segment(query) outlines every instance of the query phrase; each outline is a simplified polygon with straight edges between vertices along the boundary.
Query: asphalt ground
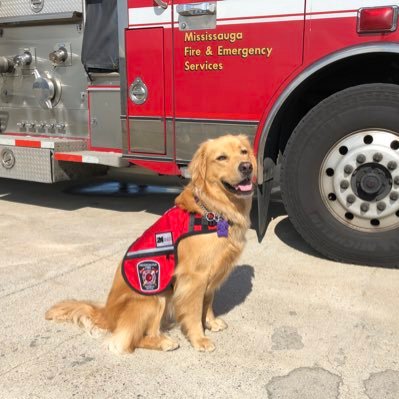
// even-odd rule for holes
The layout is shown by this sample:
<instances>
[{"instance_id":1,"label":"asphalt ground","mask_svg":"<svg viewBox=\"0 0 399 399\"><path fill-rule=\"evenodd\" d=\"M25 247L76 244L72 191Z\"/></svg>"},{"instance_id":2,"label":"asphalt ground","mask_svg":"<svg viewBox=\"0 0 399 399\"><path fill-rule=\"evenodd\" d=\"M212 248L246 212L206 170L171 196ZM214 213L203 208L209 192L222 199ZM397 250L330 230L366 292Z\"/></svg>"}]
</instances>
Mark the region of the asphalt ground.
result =
<instances>
[{"instance_id":1,"label":"asphalt ground","mask_svg":"<svg viewBox=\"0 0 399 399\"><path fill-rule=\"evenodd\" d=\"M55 302L67 298L105 300L117 265L130 243L171 205L179 189L152 186L120 185L115 182L77 187L75 183L48 185L2 179L0 187L0 399L41 398L243 398L294 399L399 399L399 270L339 264L322 258L303 241L291 225L278 198L271 205L272 221L264 241L259 245L254 229L248 232L248 244L234 272L218 293L215 302L215 312L229 324L229 329L219 333L209 333L217 345L214 353L199 353L192 349L177 327L169 333L180 342L179 350L164 353L139 349L131 355L117 356L107 350L100 339L94 339L73 325L51 323L44 319L45 310Z\"/></svg>"}]
</instances>

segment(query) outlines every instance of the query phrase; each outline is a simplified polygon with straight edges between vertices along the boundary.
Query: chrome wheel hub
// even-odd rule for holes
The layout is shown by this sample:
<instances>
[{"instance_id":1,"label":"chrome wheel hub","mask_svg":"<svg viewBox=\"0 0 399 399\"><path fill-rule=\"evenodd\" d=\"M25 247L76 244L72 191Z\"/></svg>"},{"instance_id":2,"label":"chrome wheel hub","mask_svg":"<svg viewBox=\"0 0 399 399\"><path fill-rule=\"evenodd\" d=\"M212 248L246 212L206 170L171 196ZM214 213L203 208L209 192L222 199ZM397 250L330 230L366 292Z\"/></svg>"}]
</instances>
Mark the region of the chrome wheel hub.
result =
<instances>
[{"instance_id":1,"label":"chrome wheel hub","mask_svg":"<svg viewBox=\"0 0 399 399\"><path fill-rule=\"evenodd\" d=\"M359 230L370 232L393 229L399 226L399 137L390 131L380 130L368 130L355 132L345 137L334 145L323 161L320 171L319 180L320 193L327 208L335 218L353 228Z\"/></svg>"}]
</instances>

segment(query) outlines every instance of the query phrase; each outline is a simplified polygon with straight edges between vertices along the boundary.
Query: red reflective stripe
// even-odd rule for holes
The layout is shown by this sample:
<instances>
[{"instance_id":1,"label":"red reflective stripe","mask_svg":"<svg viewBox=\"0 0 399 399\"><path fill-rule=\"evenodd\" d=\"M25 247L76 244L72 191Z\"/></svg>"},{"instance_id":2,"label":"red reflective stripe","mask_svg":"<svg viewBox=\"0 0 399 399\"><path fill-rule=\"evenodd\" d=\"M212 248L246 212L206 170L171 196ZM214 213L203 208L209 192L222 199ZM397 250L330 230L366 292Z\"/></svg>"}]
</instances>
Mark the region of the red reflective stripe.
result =
<instances>
[{"instance_id":1,"label":"red reflective stripe","mask_svg":"<svg viewBox=\"0 0 399 399\"><path fill-rule=\"evenodd\" d=\"M133 163L137 165L157 172L162 174L169 175L179 175L181 174L178 166L173 162L150 161L146 160L133 159L129 159L129 162Z\"/></svg>"},{"instance_id":2,"label":"red reflective stripe","mask_svg":"<svg viewBox=\"0 0 399 399\"><path fill-rule=\"evenodd\" d=\"M62 153L55 153L54 158L59 161L79 162L82 162L83 158L81 155L77 155Z\"/></svg>"},{"instance_id":3,"label":"red reflective stripe","mask_svg":"<svg viewBox=\"0 0 399 399\"><path fill-rule=\"evenodd\" d=\"M28 147L41 148L41 143L40 141L26 140L15 140L15 146L22 147Z\"/></svg>"}]
</instances>

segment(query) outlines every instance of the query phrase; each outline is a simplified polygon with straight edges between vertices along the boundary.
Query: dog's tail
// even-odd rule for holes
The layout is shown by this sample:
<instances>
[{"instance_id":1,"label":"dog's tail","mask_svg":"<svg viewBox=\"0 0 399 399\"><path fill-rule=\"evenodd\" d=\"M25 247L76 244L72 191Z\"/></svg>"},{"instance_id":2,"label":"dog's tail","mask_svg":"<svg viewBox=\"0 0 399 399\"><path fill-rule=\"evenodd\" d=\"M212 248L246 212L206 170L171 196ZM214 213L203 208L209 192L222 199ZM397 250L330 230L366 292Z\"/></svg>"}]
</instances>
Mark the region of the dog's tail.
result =
<instances>
[{"instance_id":1,"label":"dog's tail","mask_svg":"<svg viewBox=\"0 0 399 399\"><path fill-rule=\"evenodd\" d=\"M105 307L91 302L85 301L68 300L57 303L46 312L45 316L46 320L52 320L61 322L64 321L73 323L90 332L96 327L100 329L108 330L109 326L105 314Z\"/></svg>"}]
</instances>

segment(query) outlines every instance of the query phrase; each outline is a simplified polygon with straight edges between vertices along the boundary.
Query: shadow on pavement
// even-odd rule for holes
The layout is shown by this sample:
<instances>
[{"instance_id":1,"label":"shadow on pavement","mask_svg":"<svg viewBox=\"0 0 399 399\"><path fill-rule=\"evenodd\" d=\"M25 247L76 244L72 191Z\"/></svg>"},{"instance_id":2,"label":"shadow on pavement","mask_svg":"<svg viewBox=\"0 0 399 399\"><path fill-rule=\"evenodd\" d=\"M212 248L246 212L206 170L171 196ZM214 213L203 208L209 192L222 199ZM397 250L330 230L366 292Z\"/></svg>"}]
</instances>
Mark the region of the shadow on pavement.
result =
<instances>
[{"instance_id":1,"label":"shadow on pavement","mask_svg":"<svg viewBox=\"0 0 399 399\"><path fill-rule=\"evenodd\" d=\"M218 316L228 313L237 306L243 303L252 290L252 280L254 277L255 272L253 267L248 265L242 265L236 267L219 291L216 293L213 307L215 315Z\"/></svg>"},{"instance_id":2,"label":"shadow on pavement","mask_svg":"<svg viewBox=\"0 0 399 399\"><path fill-rule=\"evenodd\" d=\"M141 181L134 183L123 183L102 179L93 180L89 183L63 182L49 185L39 183L2 179L0 185L0 201L5 201L69 211L73 211L87 207L98 208L122 212L133 212L146 211L153 214L163 214L169 207L173 206L174 199L183 188L183 184L178 182L173 185L165 186L158 186L154 185L144 186Z\"/></svg>"},{"instance_id":3,"label":"shadow on pavement","mask_svg":"<svg viewBox=\"0 0 399 399\"><path fill-rule=\"evenodd\" d=\"M314 250L299 234L295 229L288 217L278 222L274 230L277 237L283 242L287 245L299 251L321 259L328 259L322 255Z\"/></svg>"},{"instance_id":4,"label":"shadow on pavement","mask_svg":"<svg viewBox=\"0 0 399 399\"><path fill-rule=\"evenodd\" d=\"M161 215L174 204L174 199L182 190L187 181L174 178L150 176L138 176L137 178L128 182L124 182L102 178L92 179L88 182L63 182L52 184L48 184L6 179L0 179L0 201L5 201L51 208L68 211L72 211L87 207L91 207L123 212L133 212L146 211L153 214ZM272 218L286 214L282 202L272 202L269 211ZM255 228L257 221L257 204L255 200L251 214L252 227Z\"/></svg>"},{"instance_id":5,"label":"shadow on pavement","mask_svg":"<svg viewBox=\"0 0 399 399\"><path fill-rule=\"evenodd\" d=\"M44 184L24 181L5 179L0 179L0 202L5 201L51 208L68 211L72 211L87 207L105 209L120 212L138 212L143 211L160 216L173 205L175 197L180 193L187 181L174 178L151 176L139 176L127 182L122 182L105 178L92 179L88 182L64 182L53 184ZM286 244L300 251L316 256L320 256L301 238L287 218L277 224L275 231L276 235ZM277 194L272 196L269 211L270 217L275 218L286 214L284 207ZM257 203L255 199L251 213L251 220L252 230L257 224Z\"/></svg>"}]
</instances>

